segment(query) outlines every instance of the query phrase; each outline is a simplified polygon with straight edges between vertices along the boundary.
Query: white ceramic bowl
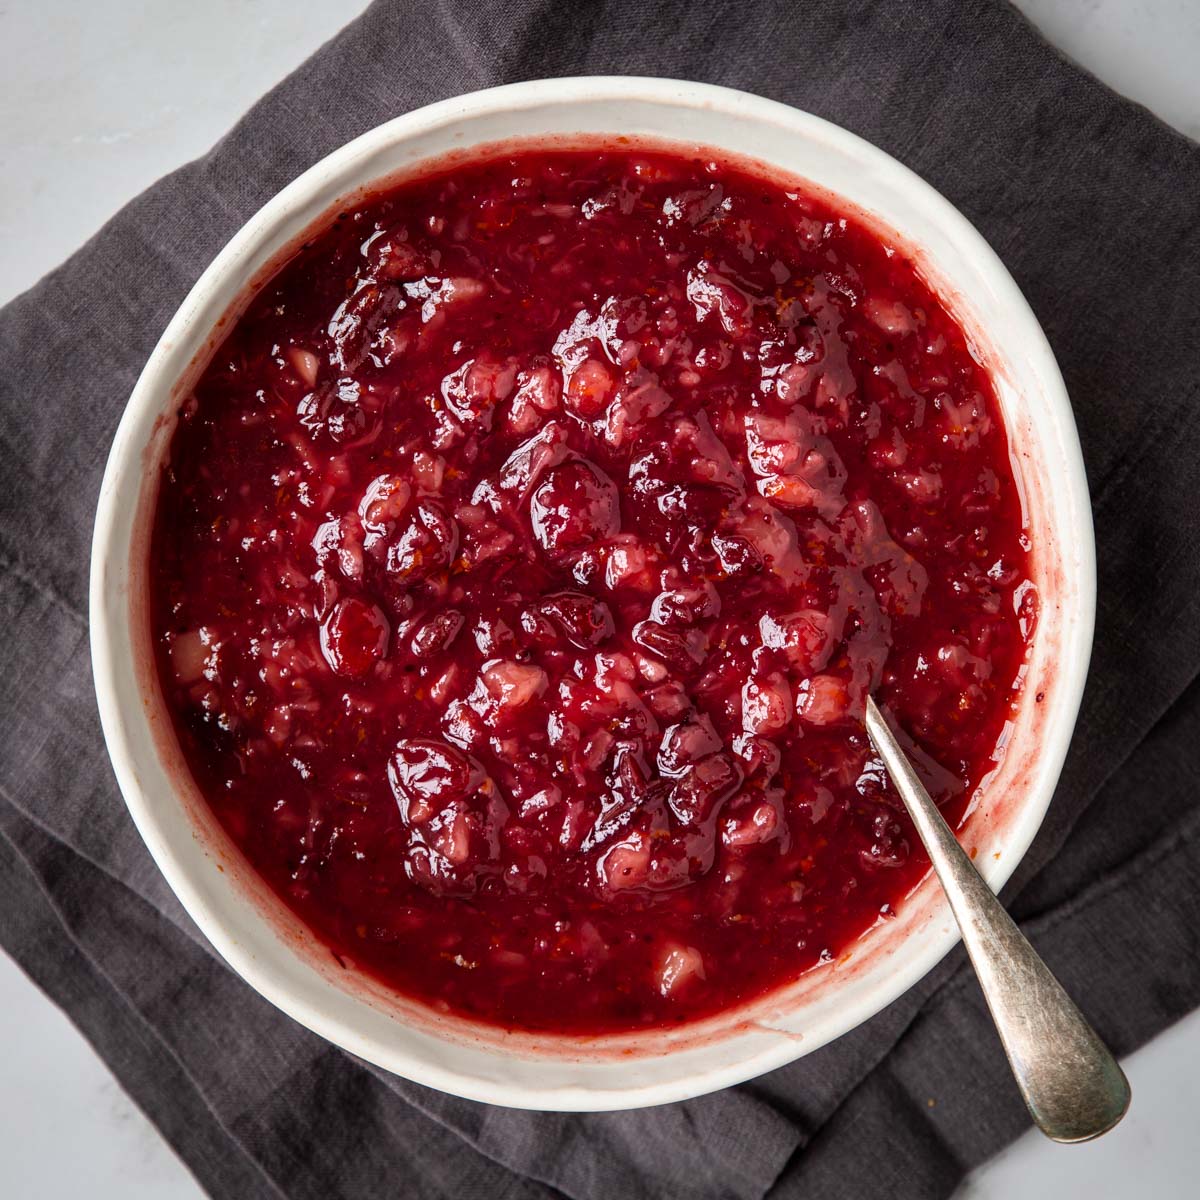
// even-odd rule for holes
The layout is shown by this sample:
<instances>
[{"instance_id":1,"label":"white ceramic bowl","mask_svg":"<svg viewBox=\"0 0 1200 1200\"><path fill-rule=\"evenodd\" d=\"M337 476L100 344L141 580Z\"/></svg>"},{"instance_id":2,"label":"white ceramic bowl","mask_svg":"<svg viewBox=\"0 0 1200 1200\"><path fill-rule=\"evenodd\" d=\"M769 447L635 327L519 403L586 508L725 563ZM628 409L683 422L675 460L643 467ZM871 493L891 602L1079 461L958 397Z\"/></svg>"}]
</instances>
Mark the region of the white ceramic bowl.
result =
<instances>
[{"instance_id":1,"label":"white ceramic bowl","mask_svg":"<svg viewBox=\"0 0 1200 1200\"><path fill-rule=\"evenodd\" d=\"M1095 604L1093 542L1088 496L1076 432L1061 376L1041 329L1003 264L969 223L933 189L879 149L811 115L748 94L685 82L631 78L580 78L518 84L449 100L388 122L327 157L274 197L226 246L185 299L145 367L118 429L103 482L94 537L90 598L93 667L104 733L120 786L145 842L182 903L222 957L265 997L309 1028L361 1057L431 1087L496 1104L546 1109L612 1109L678 1100L745 1080L812 1051L876 1013L927 973L958 940L950 914L932 877L914 891L895 918L870 931L844 956L757 1004L685 1029L585 1040L505 1034L434 1013L342 968L261 883L213 820L185 769L153 675L146 612L145 537L178 397L212 349L215 330L299 234L348 194L430 158L505 139L620 134L702 144L756 158L837 194L909 243L926 275L952 305L996 379L1035 542L1034 573L1042 605L1020 706L1002 762L979 794L961 835L990 884L997 889L1013 871L1041 823L1066 753L1085 679Z\"/></svg>"}]
</instances>

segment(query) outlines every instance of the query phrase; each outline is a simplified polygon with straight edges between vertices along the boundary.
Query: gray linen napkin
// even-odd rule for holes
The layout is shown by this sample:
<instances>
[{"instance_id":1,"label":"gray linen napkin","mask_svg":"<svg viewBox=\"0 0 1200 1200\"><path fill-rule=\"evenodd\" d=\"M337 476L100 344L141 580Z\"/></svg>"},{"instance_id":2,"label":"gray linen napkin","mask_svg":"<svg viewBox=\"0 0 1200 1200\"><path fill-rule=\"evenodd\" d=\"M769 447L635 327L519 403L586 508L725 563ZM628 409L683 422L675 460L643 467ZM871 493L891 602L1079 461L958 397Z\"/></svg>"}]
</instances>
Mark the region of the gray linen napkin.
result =
<instances>
[{"instance_id":1,"label":"gray linen napkin","mask_svg":"<svg viewBox=\"0 0 1200 1200\"><path fill-rule=\"evenodd\" d=\"M131 386L171 313L214 253L256 208L315 159L388 117L454 93L543 74L634 73L693 78L749 89L831 118L888 150L936 185L982 230L1014 273L1046 329L1071 389L1087 459L1099 539L1100 609L1092 677L1071 756L1044 828L1006 895L1027 931L1112 1046L1125 1053L1200 1003L1200 535L1194 498L1200 481L1200 222L1200 149L1060 58L1009 6L990 0L930 0L908 4L618 0L581 6L544 0L381 0L255 107L211 153L144 192L59 269L0 314L0 942L71 1016L214 1197L575 1197L940 1197L1027 1123L975 985L958 953L888 1010L837 1043L755 1082L691 1102L630 1114L552 1115L497 1110L425 1090L333 1049L268 1006L218 960L167 890L130 823L109 770L95 713L86 646L86 578L92 512L110 439Z\"/></svg>"}]
</instances>

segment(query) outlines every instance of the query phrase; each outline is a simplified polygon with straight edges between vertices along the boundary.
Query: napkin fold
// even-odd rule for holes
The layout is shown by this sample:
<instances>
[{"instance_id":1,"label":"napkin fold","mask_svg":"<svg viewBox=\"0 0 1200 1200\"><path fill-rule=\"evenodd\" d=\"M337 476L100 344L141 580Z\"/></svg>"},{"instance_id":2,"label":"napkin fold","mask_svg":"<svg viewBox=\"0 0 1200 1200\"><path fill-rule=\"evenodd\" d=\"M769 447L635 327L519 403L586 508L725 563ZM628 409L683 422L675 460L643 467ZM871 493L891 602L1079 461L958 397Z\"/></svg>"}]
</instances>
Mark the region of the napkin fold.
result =
<instances>
[{"instance_id":1,"label":"napkin fold","mask_svg":"<svg viewBox=\"0 0 1200 1200\"><path fill-rule=\"evenodd\" d=\"M652 74L738 86L822 115L873 141L928 179L976 224L1011 269L1047 332L1071 392L1091 483L1099 552L1100 600L1092 672L1072 751L1043 829L1005 894L1015 915L1106 1040L1125 1054L1200 1002L1200 535L1195 498L1200 482L1200 223L1200 148L1060 57L1011 6L991 0L855 3L616 0L575 6L547 0L380 0L261 101L207 156L168 176L128 205L63 266L0 311L0 779L0 943L72 1018L210 1193L219 1200L385 1196L599 1200L616 1196L774 1198L941 1197L1028 1123L979 993L959 951L873 1021L784 1069L721 1093L633 1114L539 1114L496 1109L436 1093L373 1068L312 1035L264 1002L218 959L164 884L131 824L107 765L87 662L86 593L91 524L105 457L127 395L170 315L219 248L256 209L312 162L381 121L440 98L494 84L549 75Z\"/></svg>"}]
</instances>

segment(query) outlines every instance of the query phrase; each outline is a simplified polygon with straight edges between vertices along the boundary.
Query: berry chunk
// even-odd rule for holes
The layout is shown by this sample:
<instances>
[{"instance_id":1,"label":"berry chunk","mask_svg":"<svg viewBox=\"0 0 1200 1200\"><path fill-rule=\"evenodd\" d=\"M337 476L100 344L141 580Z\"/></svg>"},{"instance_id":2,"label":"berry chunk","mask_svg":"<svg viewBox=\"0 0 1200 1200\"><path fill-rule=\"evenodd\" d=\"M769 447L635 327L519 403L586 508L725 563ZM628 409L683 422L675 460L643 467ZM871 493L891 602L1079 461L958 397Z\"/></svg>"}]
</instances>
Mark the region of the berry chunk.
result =
<instances>
[{"instance_id":1,"label":"berry chunk","mask_svg":"<svg viewBox=\"0 0 1200 1200\"><path fill-rule=\"evenodd\" d=\"M585 593L574 591L565 591L547 597L539 606L540 611L550 618L572 644L581 649L587 649L601 644L614 634L615 626L611 612L607 604Z\"/></svg>"},{"instance_id":2,"label":"berry chunk","mask_svg":"<svg viewBox=\"0 0 1200 1200\"><path fill-rule=\"evenodd\" d=\"M481 767L460 750L442 741L426 739L405 739L397 744L388 763L388 777L402 816L407 824L422 824L453 801L463 800L481 785L486 777Z\"/></svg>"},{"instance_id":3,"label":"berry chunk","mask_svg":"<svg viewBox=\"0 0 1200 1200\"><path fill-rule=\"evenodd\" d=\"M577 552L619 531L620 514L617 490L611 479L598 467L584 459L575 459L552 469L531 496L530 509L534 534L544 550L557 557Z\"/></svg>"},{"instance_id":4,"label":"berry chunk","mask_svg":"<svg viewBox=\"0 0 1200 1200\"><path fill-rule=\"evenodd\" d=\"M459 536L458 527L443 506L432 500L420 501L411 519L396 540L386 545L386 569L400 580L407 582L419 581L449 567L457 550Z\"/></svg>"},{"instance_id":5,"label":"berry chunk","mask_svg":"<svg viewBox=\"0 0 1200 1200\"><path fill-rule=\"evenodd\" d=\"M352 678L362 676L386 653L390 633L389 622L378 606L350 596L338 602L320 627L320 644L322 652L331 669L339 675Z\"/></svg>"}]
</instances>

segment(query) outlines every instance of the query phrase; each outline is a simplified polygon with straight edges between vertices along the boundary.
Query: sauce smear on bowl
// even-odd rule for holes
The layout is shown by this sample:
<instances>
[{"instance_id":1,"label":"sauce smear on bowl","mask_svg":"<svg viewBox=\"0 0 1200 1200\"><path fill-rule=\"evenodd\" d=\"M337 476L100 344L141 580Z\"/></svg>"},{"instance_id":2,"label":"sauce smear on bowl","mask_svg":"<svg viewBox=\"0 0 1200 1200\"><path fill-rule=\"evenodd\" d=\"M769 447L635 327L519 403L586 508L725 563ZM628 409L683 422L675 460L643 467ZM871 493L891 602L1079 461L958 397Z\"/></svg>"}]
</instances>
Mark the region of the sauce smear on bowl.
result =
<instances>
[{"instance_id":1,"label":"sauce smear on bowl","mask_svg":"<svg viewBox=\"0 0 1200 1200\"><path fill-rule=\"evenodd\" d=\"M841 954L861 932L892 915L928 864L860 724L864 697L872 689L917 740L911 753L952 822L994 763L1036 614L1019 498L994 388L953 317L901 250L819 195L709 159L614 148L498 155L411 180L340 213L263 287L217 351L182 409L159 499L151 550L152 621L160 679L187 761L216 817L271 887L343 960L438 1008L498 1025L585 1035L692 1021L750 1000Z\"/></svg>"}]
</instances>

